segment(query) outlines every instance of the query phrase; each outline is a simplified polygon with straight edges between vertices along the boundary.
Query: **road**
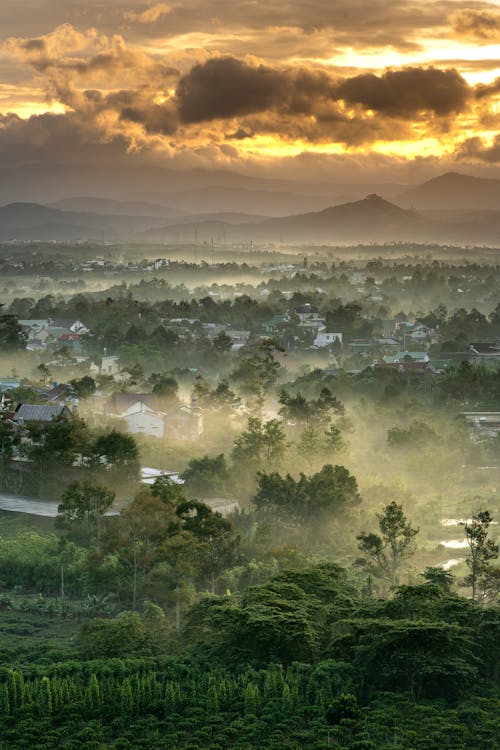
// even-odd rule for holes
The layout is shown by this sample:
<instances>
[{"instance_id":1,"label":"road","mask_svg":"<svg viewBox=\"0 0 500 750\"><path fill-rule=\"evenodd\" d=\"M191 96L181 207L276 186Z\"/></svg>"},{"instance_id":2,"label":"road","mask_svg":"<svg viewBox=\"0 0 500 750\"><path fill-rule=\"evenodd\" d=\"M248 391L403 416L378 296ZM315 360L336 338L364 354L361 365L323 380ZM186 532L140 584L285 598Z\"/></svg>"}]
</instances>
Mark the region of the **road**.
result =
<instances>
[{"instance_id":1,"label":"road","mask_svg":"<svg viewBox=\"0 0 500 750\"><path fill-rule=\"evenodd\" d=\"M33 499L10 494L0 493L0 510L22 513L52 518L57 517L58 503L57 501ZM106 515L117 515L119 511L111 510L106 513Z\"/></svg>"},{"instance_id":2,"label":"road","mask_svg":"<svg viewBox=\"0 0 500 750\"><path fill-rule=\"evenodd\" d=\"M8 494L0 493L0 510L16 512L47 517L51 517L55 518L57 515L58 502L56 501L34 499Z\"/></svg>"}]
</instances>

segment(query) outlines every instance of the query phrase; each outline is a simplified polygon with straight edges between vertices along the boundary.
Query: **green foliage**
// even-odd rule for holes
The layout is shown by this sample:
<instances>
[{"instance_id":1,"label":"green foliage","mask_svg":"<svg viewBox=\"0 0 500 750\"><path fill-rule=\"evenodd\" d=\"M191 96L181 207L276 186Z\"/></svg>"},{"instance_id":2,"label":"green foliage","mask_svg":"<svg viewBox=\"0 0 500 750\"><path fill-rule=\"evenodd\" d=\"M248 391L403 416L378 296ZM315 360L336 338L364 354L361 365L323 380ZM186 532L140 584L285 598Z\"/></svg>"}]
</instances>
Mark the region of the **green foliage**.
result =
<instances>
[{"instance_id":1,"label":"green foliage","mask_svg":"<svg viewBox=\"0 0 500 750\"><path fill-rule=\"evenodd\" d=\"M419 530L413 528L404 514L402 506L393 501L384 508L384 513L378 515L380 534L362 532L357 538L360 550L368 556L367 561L360 561L371 571L379 577L389 579L392 586L396 586L398 582L398 574L403 560L413 554L414 550L413 540Z\"/></svg>"},{"instance_id":2,"label":"green foliage","mask_svg":"<svg viewBox=\"0 0 500 750\"><path fill-rule=\"evenodd\" d=\"M285 452L287 446L285 434L281 420L273 419L265 422L258 417L250 417L247 424L247 428L235 441L233 452L233 460L236 465L240 462L258 470L263 470L280 462Z\"/></svg>"},{"instance_id":3,"label":"green foliage","mask_svg":"<svg viewBox=\"0 0 500 750\"><path fill-rule=\"evenodd\" d=\"M82 653L86 658L94 658L105 657L110 658L137 655L143 653L146 647L147 634L143 623L139 615L135 612L122 612L113 619L94 619L84 623L80 629L79 646Z\"/></svg>"},{"instance_id":4,"label":"green foliage","mask_svg":"<svg viewBox=\"0 0 500 750\"><path fill-rule=\"evenodd\" d=\"M220 454L212 458L207 455L200 458L191 459L182 475L188 489L192 495L203 495L206 497L215 496L224 492L229 475L228 469L224 454Z\"/></svg>"}]
</instances>

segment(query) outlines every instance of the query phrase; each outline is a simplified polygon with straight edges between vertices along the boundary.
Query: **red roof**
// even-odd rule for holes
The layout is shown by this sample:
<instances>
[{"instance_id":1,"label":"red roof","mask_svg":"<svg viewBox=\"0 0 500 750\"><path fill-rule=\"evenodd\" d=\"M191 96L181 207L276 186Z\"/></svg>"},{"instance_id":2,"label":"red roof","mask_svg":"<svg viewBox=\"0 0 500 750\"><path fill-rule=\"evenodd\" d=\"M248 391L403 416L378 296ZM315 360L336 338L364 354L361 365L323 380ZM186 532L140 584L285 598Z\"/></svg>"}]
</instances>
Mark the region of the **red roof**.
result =
<instances>
[{"instance_id":1,"label":"red roof","mask_svg":"<svg viewBox=\"0 0 500 750\"><path fill-rule=\"evenodd\" d=\"M57 339L60 341L78 341L82 338L80 334L68 333L64 333Z\"/></svg>"}]
</instances>

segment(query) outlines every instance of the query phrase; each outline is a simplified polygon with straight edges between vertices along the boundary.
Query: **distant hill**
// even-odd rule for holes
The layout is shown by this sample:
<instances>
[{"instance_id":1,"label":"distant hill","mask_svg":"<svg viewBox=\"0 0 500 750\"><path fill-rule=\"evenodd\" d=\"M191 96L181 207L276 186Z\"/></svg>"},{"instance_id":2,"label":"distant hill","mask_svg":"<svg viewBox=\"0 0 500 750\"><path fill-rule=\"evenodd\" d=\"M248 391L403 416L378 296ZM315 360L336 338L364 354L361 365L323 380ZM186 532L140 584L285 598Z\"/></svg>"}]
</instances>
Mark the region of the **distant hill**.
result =
<instances>
[{"instance_id":1,"label":"distant hill","mask_svg":"<svg viewBox=\"0 0 500 750\"><path fill-rule=\"evenodd\" d=\"M500 180L481 178L454 172L448 172L411 189L402 192L395 201L400 205L417 209L440 210L461 210L465 209L478 210L495 210L500 211Z\"/></svg>"},{"instance_id":2,"label":"distant hill","mask_svg":"<svg viewBox=\"0 0 500 750\"><path fill-rule=\"evenodd\" d=\"M0 207L0 240L38 240L43 241L60 240L114 240L125 239L135 232L142 231L164 221L164 219L152 217L121 215L114 215L69 211L64 211L35 203L27 203L17 202Z\"/></svg>"},{"instance_id":3,"label":"distant hill","mask_svg":"<svg viewBox=\"0 0 500 750\"><path fill-rule=\"evenodd\" d=\"M418 211L405 209L374 194L361 200L344 203L317 211L271 218L256 214L232 212L217 212L178 217L166 224L163 217L66 211L34 203L12 203L0 208L0 240L61 241L89 240L94 241L150 241L192 243L196 237L199 242L247 243L251 241L292 244L303 243L335 244L401 242L443 242L455 244L500 244L500 212L467 210L458 211L446 210Z\"/></svg>"},{"instance_id":4,"label":"distant hill","mask_svg":"<svg viewBox=\"0 0 500 750\"><path fill-rule=\"evenodd\" d=\"M182 238L192 237L195 230L200 241L205 241L212 237L218 241L223 235L228 242L234 242L254 240L291 243L303 242L385 241L423 237L435 226L433 221L391 203L376 195L371 195L362 200L327 208L320 211L269 219L251 224L245 223L231 226L228 222L216 221L177 224L173 226L166 226L148 233L153 236L162 235L165 240L170 239L174 233Z\"/></svg>"},{"instance_id":5,"label":"distant hill","mask_svg":"<svg viewBox=\"0 0 500 750\"><path fill-rule=\"evenodd\" d=\"M96 197L75 197L63 199L47 205L51 208L54 208L65 211L115 215L135 215L145 217L156 217L165 219L176 218L180 216L184 213L181 209L174 209L162 205L145 202L133 201L119 201L108 198Z\"/></svg>"}]
</instances>

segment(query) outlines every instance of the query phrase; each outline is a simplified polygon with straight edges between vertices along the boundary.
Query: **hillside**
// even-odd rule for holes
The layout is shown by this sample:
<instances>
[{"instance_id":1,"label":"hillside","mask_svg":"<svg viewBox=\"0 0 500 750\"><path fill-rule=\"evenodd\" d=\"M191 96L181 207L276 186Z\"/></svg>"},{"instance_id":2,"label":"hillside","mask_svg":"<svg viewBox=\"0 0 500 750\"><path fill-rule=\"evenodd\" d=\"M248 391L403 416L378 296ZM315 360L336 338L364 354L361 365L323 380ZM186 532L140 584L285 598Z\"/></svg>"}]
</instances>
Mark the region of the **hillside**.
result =
<instances>
[{"instance_id":1,"label":"hillside","mask_svg":"<svg viewBox=\"0 0 500 750\"><path fill-rule=\"evenodd\" d=\"M481 178L454 172L448 172L400 194L396 202L405 207L413 207L417 209L444 210L461 210L465 209L486 210L500 210L500 180Z\"/></svg>"}]
</instances>

